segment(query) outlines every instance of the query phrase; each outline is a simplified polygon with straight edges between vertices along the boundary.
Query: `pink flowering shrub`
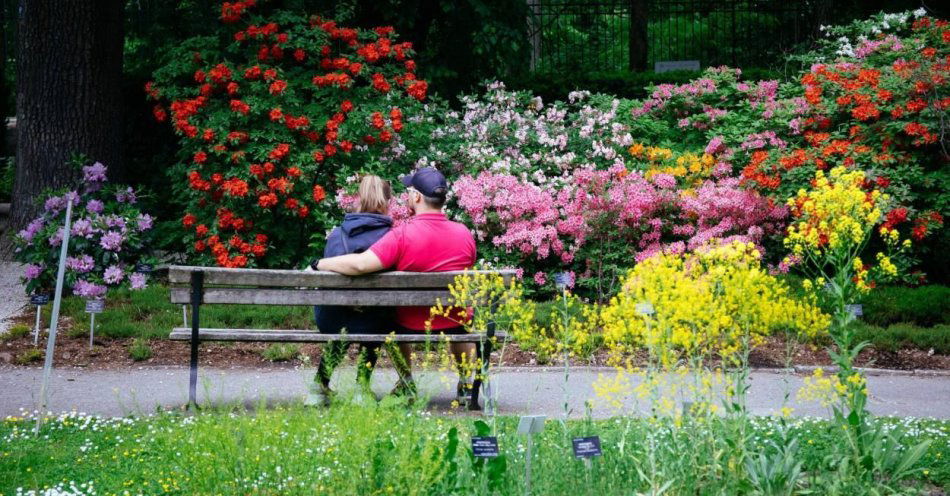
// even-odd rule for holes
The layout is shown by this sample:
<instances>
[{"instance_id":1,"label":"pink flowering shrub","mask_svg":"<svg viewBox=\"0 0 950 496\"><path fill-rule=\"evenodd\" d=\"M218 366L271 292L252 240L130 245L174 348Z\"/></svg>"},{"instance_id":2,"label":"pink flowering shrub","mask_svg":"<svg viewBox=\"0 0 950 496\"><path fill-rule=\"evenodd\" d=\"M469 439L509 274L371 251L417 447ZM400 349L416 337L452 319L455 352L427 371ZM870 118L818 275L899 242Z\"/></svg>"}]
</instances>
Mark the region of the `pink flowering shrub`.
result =
<instances>
[{"instance_id":1,"label":"pink flowering shrub","mask_svg":"<svg viewBox=\"0 0 950 496\"><path fill-rule=\"evenodd\" d=\"M620 271L656 253L692 250L718 239L761 242L765 236L779 231L787 211L755 193L741 188L737 179L705 182L695 190L670 188L660 185L667 179L659 174L648 181L641 172L613 166L607 170L580 168L558 178L537 183L511 174L484 171L476 175L465 175L454 181L453 192L463 218L474 226L483 257L488 250L494 262L521 267L539 286L548 282L544 272L569 272L571 278L578 274L578 284L591 290L602 300L610 295Z\"/></svg>"},{"instance_id":2,"label":"pink flowering shrub","mask_svg":"<svg viewBox=\"0 0 950 496\"><path fill-rule=\"evenodd\" d=\"M483 261L520 268L524 279L542 287L551 284L553 272L566 272L568 280L602 300L613 294L618 274L640 261L659 252L683 252L720 239L740 239L762 245L768 236L781 230L786 211L757 193L744 189L733 175L728 144L721 138L702 153L706 140L685 153L636 143L646 132L628 119L630 104L608 96L571 92L567 101L547 104L527 93L507 91L502 83L491 83L481 96L462 97L463 110L447 114L442 124L433 128L429 149L419 153L417 167L436 165L453 177L449 214L473 227ZM653 102L644 104L654 110L683 105L685 96L700 100L716 92L722 81L737 75L728 71L712 72L716 76L681 87L660 87ZM765 111L776 99L777 85L767 82L739 90L745 105ZM780 143L780 138L767 128L750 130L734 142L737 149L744 141L748 147ZM711 100L696 107L708 122L729 118L733 107L713 106ZM698 116L687 125L697 133L702 123Z\"/></svg>"},{"instance_id":3,"label":"pink flowering shrub","mask_svg":"<svg viewBox=\"0 0 950 496\"><path fill-rule=\"evenodd\" d=\"M145 262L154 218L138 209L136 191L129 187L107 184L106 167L99 162L83 167L82 189L47 193L43 198L44 212L14 237L16 260L26 265L23 277L27 293L45 293L53 289L64 235L63 229L67 204L73 203L72 217L66 263L65 286L75 294L87 298L102 298L109 287L128 286L134 289L143 289L147 283L147 274L138 271L141 262Z\"/></svg>"},{"instance_id":4,"label":"pink flowering shrub","mask_svg":"<svg viewBox=\"0 0 950 496\"><path fill-rule=\"evenodd\" d=\"M780 84L777 80L757 81L742 81L739 68L720 67L707 69L701 78L682 85L661 84L654 87L650 97L634 105L629 115L636 127L646 131L640 139L654 142L673 141L683 148L702 149L717 156L722 164L728 166L731 174L739 170L741 164L747 163L752 152L764 148L785 148L787 138L801 135L809 109L806 99L795 93L794 83Z\"/></svg>"}]
</instances>

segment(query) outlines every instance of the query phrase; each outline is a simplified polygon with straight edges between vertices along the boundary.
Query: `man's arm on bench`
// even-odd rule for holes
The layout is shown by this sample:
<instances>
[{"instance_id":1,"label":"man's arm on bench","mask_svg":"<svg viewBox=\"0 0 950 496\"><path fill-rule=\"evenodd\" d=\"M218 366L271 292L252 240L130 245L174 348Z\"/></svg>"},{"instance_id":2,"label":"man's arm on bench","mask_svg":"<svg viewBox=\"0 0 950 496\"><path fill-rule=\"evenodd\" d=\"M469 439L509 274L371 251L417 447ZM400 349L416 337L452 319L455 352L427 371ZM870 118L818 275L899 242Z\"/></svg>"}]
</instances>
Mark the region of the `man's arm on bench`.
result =
<instances>
[{"instance_id":1,"label":"man's arm on bench","mask_svg":"<svg viewBox=\"0 0 950 496\"><path fill-rule=\"evenodd\" d=\"M318 263L317 270L337 272L338 273L351 276L361 275L380 271L385 268L376 254L371 250L367 250L357 254L350 254L321 259Z\"/></svg>"}]
</instances>

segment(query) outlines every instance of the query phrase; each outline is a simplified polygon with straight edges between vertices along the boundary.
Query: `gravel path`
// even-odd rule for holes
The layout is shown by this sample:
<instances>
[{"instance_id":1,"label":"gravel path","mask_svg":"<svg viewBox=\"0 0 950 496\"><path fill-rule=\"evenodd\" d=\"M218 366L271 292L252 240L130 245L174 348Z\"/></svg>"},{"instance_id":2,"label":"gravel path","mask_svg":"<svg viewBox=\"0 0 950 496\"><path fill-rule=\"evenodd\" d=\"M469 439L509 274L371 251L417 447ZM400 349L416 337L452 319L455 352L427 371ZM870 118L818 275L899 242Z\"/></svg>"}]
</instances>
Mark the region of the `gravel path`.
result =
<instances>
[{"instance_id":1,"label":"gravel path","mask_svg":"<svg viewBox=\"0 0 950 496\"><path fill-rule=\"evenodd\" d=\"M19 280L22 273L22 267L19 263L11 262L0 262L0 334L5 333L9 325L9 319L16 316L20 311L29 301Z\"/></svg>"},{"instance_id":2,"label":"gravel path","mask_svg":"<svg viewBox=\"0 0 950 496\"><path fill-rule=\"evenodd\" d=\"M109 416L152 413L159 409L180 407L187 401L188 367L142 368L113 371L90 371L79 369L54 370L49 410L55 412L74 410ZM505 414L545 414L551 417L563 416L566 389L569 409L574 417L584 416L584 402L596 398L592 385L600 373L610 375L607 369L573 369L565 386L563 370L551 368L530 369L502 368L495 372L493 386L497 392L499 412ZM261 402L278 403L301 400L313 373L298 369L268 370L203 368L199 375L198 402L225 405L240 403L253 406ZM950 375L917 376L889 374L869 376L869 410L879 415L950 418ZM42 375L41 368L0 367L0 417L34 410ZM786 389L783 375L772 371L754 371L751 375L751 388L748 398L748 406L752 413L759 415L775 414L780 410ZM417 381L423 393L431 398L430 409L437 411L448 410L454 398L455 375L436 372L417 374ZM795 400L795 393L802 383L802 376L790 376L791 403L795 415L825 416L828 411L814 403L801 403ZM374 375L373 389L379 397L389 391L395 382L395 373L390 369L380 369ZM334 387L345 390L354 384L354 369L340 369L334 376ZM620 412L644 412L644 406L627 397ZM594 417L607 417L619 412L595 404ZM631 378L631 385L635 386L639 379Z\"/></svg>"}]
</instances>

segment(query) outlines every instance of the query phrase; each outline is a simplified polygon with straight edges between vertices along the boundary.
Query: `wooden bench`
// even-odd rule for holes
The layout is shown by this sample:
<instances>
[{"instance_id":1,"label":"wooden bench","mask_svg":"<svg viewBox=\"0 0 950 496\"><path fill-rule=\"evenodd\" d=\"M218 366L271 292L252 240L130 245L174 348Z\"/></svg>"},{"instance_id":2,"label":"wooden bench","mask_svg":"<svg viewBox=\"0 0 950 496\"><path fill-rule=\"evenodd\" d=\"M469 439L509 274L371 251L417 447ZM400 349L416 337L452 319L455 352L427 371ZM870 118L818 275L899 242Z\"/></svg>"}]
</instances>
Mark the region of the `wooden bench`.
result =
<instances>
[{"instance_id":1,"label":"wooden bench","mask_svg":"<svg viewBox=\"0 0 950 496\"><path fill-rule=\"evenodd\" d=\"M473 410L480 409L478 398L494 342L506 339L506 334L496 330L494 322L489 322L484 332L459 335L447 335L427 333L411 334L322 334L313 330L239 329L200 328L200 307L204 304L250 304L275 305L434 306L437 300L448 303L451 298L448 287L462 271L422 273L414 272L385 272L355 277L329 272L308 272L293 270L231 269L211 267L170 266L168 270L171 303L191 305L191 327L173 328L169 339L191 341L189 403L196 405L198 346L201 341L302 342L323 343L340 340L348 342L382 342L386 341L418 343L431 342L463 342L476 344L476 357L482 365L481 373L476 376L469 408ZM499 273L508 283L514 276L515 270L478 271L484 273Z\"/></svg>"}]
</instances>

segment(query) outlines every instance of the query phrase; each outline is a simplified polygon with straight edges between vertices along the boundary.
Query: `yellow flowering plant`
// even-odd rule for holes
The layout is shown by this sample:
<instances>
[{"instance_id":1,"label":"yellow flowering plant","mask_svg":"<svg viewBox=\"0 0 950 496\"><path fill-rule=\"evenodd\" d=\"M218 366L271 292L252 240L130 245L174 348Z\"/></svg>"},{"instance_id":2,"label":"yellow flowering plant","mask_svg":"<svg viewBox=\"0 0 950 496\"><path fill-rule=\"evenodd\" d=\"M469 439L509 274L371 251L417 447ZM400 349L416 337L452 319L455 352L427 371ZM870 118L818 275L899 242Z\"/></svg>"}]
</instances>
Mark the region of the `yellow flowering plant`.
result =
<instances>
[{"instance_id":1,"label":"yellow flowering plant","mask_svg":"<svg viewBox=\"0 0 950 496\"><path fill-rule=\"evenodd\" d=\"M675 152L668 148L646 146L640 143L636 143L628 148L628 153L639 162L638 166L644 170L644 175L648 180L659 174L667 174L677 178L681 185L689 187L695 187L711 177L716 160L712 155L707 153Z\"/></svg>"},{"instance_id":2,"label":"yellow flowering plant","mask_svg":"<svg viewBox=\"0 0 950 496\"><path fill-rule=\"evenodd\" d=\"M899 271L893 259L909 246L909 240L902 242L896 230L884 223L882 212L886 211L891 201L888 195L875 189L867 190L864 171L837 166L827 174L820 170L816 172L811 191L800 190L796 196L788 200L793 218L784 241L795 260L809 277L803 282L804 289L824 303L832 315L831 336L835 346L828 351L838 369L835 377L825 377L820 369L808 380L798 395L806 399L814 399L831 408L834 418L847 431L853 460L856 465L865 459L875 429L867 423L867 382L862 372L855 367L855 359L868 342L856 343L852 326L856 314L851 307L859 297L876 287L874 282L897 278ZM874 232L881 235L886 250L873 255L878 265L871 267L862 257Z\"/></svg>"},{"instance_id":3,"label":"yellow flowering plant","mask_svg":"<svg viewBox=\"0 0 950 496\"><path fill-rule=\"evenodd\" d=\"M537 327L535 315L537 304L525 298L523 285L515 279L506 280L501 274L474 270L456 276L449 288L450 297L448 302L437 300L436 305L430 308L430 319L426 326L431 327L431 320L436 316L441 316L451 320L465 328L467 332L485 335L490 326L507 332L516 339L537 334ZM489 379L487 363L488 357L484 357L483 361L473 360L466 364L459 364L459 368L465 372L477 371L478 377L487 384ZM492 405L495 399L487 396L486 401L490 411L494 411ZM500 352L504 355L504 346ZM482 346L481 342L476 346Z\"/></svg>"},{"instance_id":4,"label":"yellow flowering plant","mask_svg":"<svg viewBox=\"0 0 950 496\"><path fill-rule=\"evenodd\" d=\"M661 254L642 261L624 277L621 290L601 312L605 341L612 352L630 352L637 348L646 348L661 367L668 369L685 360L717 356L736 366L740 363L743 351L762 342L767 335L779 329L789 329L811 338L826 331L828 320L813 301L794 298L784 282L769 274L761 265L761 254L752 243L733 242L683 254ZM653 311L643 311L646 305Z\"/></svg>"},{"instance_id":5,"label":"yellow flowering plant","mask_svg":"<svg viewBox=\"0 0 950 496\"><path fill-rule=\"evenodd\" d=\"M850 312L845 312L844 305L851 304L862 294L873 288L877 281L886 281L898 277L898 268L892 259L910 245L908 240L902 243L896 230L885 225L877 229L887 249L874 255L878 265L872 266L861 258L876 227L883 219L882 211L886 211L891 201L890 196L874 188L867 192L863 187L866 178L863 171L837 167L826 174L820 170L816 172L812 191L801 190L787 202L794 218L788 229L784 243L792 254L785 263L799 262L809 276L803 283L806 290L815 292L834 305L834 318L844 318L844 322L836 322L837 328L845 325L850 319Z\"/></svg>"}]
</instances>

